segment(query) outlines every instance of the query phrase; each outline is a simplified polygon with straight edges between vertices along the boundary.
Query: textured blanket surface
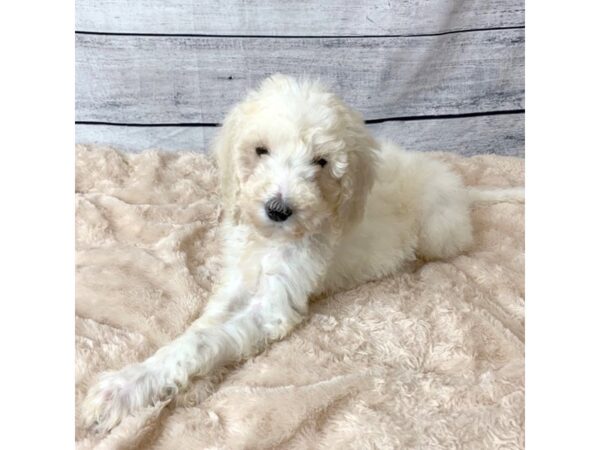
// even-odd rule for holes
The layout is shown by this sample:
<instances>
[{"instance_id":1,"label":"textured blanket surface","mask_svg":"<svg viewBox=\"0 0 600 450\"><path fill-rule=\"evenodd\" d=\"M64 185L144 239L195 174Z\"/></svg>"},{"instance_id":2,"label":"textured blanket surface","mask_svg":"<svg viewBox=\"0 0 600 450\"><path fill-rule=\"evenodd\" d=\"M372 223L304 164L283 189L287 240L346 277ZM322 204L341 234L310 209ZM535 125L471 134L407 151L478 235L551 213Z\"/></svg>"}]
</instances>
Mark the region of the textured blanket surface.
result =
<instances>
[{"instance_id":1,"label":"textured blanket surface","mask_svg":"<svg viewBox=\"0 0 600 450\"><path fill-rule=\"evenodd\" d=\"M77 448L135 449L251 449L274 448L307 449L447 449L522 448L524 444L524 206L504 203L473 208L477 244L471 252L451 260L417 265L412 269L312 303L310 316L293 334L251 359L224 368L208 377L197 379L189 390L168 404L158 404L128 418L106 436L91 436L76 420ZM76 396L77 406L98 373L144 359L182 332L202 311L218 273L220 248L217 231L220 213L216 170L210 158L201 154L148 152L126 155L110 149L78 146L76 150ZM435 156L450 162L470 186L517 186L523 184L524 160L490 155L466 158L440 153Z\"/></svg>"}]
</instances>

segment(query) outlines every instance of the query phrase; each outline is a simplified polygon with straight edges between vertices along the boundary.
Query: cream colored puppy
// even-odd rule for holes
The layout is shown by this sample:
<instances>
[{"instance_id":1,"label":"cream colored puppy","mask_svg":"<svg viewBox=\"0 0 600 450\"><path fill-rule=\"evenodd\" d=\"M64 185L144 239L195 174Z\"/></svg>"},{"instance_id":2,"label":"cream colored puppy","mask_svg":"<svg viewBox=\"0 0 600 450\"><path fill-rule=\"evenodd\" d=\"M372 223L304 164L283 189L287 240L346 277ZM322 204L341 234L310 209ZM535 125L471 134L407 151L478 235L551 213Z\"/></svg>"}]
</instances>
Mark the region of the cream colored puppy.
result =
<instances>
[{"instance_id":1,"label":"cream colored puppy","mask_svg":"<svg viewBox=\"0 0 600 450\"><path fill-rule=\"evenodd\" d=\"M380 144L371 137L361 116L317 83L276 75L268 79L230 112L215 143L225 214L222 231L226 247L224 270L204 313L186 332L145 361L103 375L88 393L81 410L85 424L101 432L109 431L125 416L144 406L173 397L177 391L185 389L192 377L207 374L217 366L246 357L263 349L268 342L283 338L307 316L309 300L312 295L344 289L400 270L404 264L418 257L429 259L452 257L468 249L472 241L470 205L474 200L522 200L523 190L474 191L466 189L459 178L441 163L421 153L408 153L390 144Z\"/></svg>"}]
</instances>

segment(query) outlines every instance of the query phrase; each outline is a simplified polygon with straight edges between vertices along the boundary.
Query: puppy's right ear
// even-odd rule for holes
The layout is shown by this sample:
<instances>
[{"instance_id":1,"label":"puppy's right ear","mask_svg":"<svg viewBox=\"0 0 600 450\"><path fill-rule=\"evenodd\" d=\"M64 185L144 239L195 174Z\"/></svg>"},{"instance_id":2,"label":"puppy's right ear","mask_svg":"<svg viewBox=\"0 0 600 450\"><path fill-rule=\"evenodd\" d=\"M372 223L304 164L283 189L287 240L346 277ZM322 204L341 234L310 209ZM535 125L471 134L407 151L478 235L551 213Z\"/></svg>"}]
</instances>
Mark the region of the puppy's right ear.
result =
<instances>
[{"instance_id":1,"label":"puppy's right ear","mask_svg":"<svg viewBox=\"0 0 600 450\"><path fill-rule=\"evenodd\" d=\"M240 191L240 181L237 168L236 155L236 143L239 142L237 134L240 129L240 114L239 107L235 107L227 116L220 128L212 147L212 151L216 158L220 181L221 196L223 203L225 218L237 222L239 218L238 200Z\"/></svg>"}]
</instances>

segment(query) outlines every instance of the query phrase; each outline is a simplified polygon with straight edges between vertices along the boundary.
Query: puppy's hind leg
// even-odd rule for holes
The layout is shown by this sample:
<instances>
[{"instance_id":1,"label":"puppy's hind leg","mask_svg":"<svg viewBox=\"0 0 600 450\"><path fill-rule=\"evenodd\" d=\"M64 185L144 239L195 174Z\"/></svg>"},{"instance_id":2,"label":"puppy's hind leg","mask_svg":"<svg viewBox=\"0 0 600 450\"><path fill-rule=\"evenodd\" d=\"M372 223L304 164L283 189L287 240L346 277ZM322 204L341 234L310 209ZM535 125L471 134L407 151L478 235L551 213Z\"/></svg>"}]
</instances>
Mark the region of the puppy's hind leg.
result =
<instances>
[{"instance_id":1,"label":"puppy's hind leg","mask_svg":"<svg viewBox=\"0 0 600 450\"><path fill-rule=\"evenodd\" d=\"M426 186L421 207L417 253L420 256L428 260L452 258L469 249L473 243L473 235L470 206L471 200L459 177L444 168L437 174L435 182L430 185Z\"/></svg>"}]
</instances>

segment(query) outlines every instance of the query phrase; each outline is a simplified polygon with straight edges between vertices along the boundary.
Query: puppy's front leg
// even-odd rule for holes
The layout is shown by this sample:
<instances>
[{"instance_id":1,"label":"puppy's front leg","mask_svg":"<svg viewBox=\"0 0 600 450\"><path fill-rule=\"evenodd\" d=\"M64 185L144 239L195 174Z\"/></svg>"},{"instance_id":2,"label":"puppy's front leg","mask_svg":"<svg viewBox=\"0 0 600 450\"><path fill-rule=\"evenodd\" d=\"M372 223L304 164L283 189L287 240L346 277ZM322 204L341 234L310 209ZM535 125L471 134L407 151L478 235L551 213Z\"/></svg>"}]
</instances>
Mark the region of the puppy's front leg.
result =
<instances>
[{"instance_id":1,"label":"puppy's front leg","mask_svg":"<svg viewBox=\"0 0 600 450\"><path fill-rule=\"evenodd\" d=\"M291 298L284 285L276 280L266 279L256 294L245 302L243 307L221 322L224 312L223 307L208 307L205 315L199 319L182 335L142 363L131 365L119 371L105 374L90 390L82 406L82 412L85 425L99 432L107 432L120 422L123 417L142 407L172 398L177 391L186 388L192 376L207 374L217 366L246 357L263 349L267 342L284 337L302 318L307 309L307 296Z\"/></svg>"}]
</instances>

